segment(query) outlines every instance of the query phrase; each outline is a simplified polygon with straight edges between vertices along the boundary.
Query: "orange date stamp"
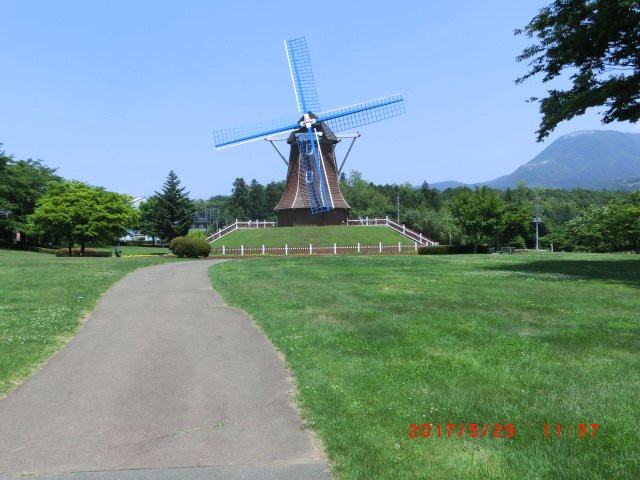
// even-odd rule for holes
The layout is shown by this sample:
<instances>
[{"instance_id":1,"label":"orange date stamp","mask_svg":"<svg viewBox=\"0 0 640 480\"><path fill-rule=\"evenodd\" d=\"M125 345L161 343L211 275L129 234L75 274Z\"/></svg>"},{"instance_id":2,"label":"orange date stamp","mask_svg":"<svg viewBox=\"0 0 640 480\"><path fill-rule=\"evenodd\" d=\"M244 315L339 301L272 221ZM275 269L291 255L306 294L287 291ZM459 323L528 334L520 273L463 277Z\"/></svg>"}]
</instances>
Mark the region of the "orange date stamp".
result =
<instances>
[{"instance_id":1,"label":"orange date stamp","mask_svg":"<svg viewBox=\"0 0 640 480\"><path fill-rule=\"evenodd\" d=\"M450 423L421 423L411 423L409 427L409 438L461 438L465 437L476 438L505 438L510 439L516 437L516 426L512 423L464 423L460 424ZM559 423L551 424L543 423L541 432L546 439L555 438L595 438L599 423L579 423L575 425L564 425Z\"/></svg>"}]
</instances>

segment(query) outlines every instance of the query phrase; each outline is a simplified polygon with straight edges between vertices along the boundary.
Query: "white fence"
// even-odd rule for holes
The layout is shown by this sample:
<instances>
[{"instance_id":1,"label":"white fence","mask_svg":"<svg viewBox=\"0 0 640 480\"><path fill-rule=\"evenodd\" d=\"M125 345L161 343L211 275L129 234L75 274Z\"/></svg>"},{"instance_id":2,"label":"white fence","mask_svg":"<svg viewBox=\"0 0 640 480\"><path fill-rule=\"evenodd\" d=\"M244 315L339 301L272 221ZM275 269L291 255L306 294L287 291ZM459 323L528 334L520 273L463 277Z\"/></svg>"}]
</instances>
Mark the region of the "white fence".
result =
<instances>
[{"instance_id":1,"label":"white fence","mask_svg":"<svg viewBox=\"0 0 640 480\"><path fill-rule=\"evenodd\" d=\"M241 229L247 229L264 228L275 227L277 226L276 222L255 220L253 221L247 221L243 222L236 219L235 223L222 228L212 234L205 239L210 242L210 243L236 230Z\"/></svg>"},{"instance_id":2,"label":"white fence","mask_svg":"<svg viewBox=\"0 0 640 480\"><path fill-rule=\"evenodd\" d=\"M348 219L348 225L357 226L385 226L408 238L421 245L438 245L439 243L434 241L429 238L406 227L405 225L394 222L387 217L383 219L377 218L370 219L367 217L363 219Z\"/></svg>"},{"instance_id":3,"label":"white fence","mask_svg":"<svg viewBox=\"0 0 640 480\"><path fill-rule=\"evenodd\" d=\"M398 254L416 253L418 246L417 241L412 244L403 244L399 241L397 245L383 245L381 242L377 245L362 245L359 243L353 246L338 246L335 242L333 246L318 246L311 244L307 246L299 246L293 247L286 244L282 247L267 247L263 245L260 247L246 247L242 245L239 247L227 247L223 245L221 248L213 248L210 255L234 256L257 255L333 255L356 254L389 254L393 253Z\"/></svg>"},{"instance_id":4,"label":"white fence","mask_svg":"<svg viewBox=\"0 0 640 480\"><path fill-rule=\"evenodd\" d=\"M438 245L438 243L425 236L391 220L387 217L383 219L375 218L369 219L368 217L363 219L348 219L348 225L355 226L384 226L389 228L411 240L418 245ZM277 222L261 221L258 220L242 222L237 220L232 224L220 229L205 239L210 243L238 229L249 229L277 227ZM337 247L340 248L353 248L351 247ZM331 248L329 247L318 247L321 248Z\"/></svg>"}]
</instances>

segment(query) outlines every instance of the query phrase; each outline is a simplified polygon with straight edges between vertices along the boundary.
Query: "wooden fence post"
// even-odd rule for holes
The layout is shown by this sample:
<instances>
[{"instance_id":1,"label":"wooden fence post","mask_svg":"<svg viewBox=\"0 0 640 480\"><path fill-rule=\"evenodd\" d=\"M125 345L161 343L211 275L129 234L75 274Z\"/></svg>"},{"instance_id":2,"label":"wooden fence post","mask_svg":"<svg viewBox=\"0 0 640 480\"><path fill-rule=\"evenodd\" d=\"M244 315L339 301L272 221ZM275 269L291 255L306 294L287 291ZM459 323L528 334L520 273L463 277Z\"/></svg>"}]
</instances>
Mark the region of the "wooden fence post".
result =
<instances>
[{"instance_id":1,"label":"wooden fence post","mask_svg":"<svg viewBox=\"0 0 640 480\"><path fill-rule=\"evenodd\" d=\"M398 242L398 252L401 252L401 242Z\"/></svg>"},{"instance_id":2,"label":"wooden fence post","mask_svg":"<svg viewBox=\"0 0 640 480\"><path fill-rule=\"evenodd\" d=\"M380 242L379 245L379 253L382 253L382 242Z\"/></svg>"},{"instance_id":3,"label":"wooden fence post","mask_svg":"<svg viewBox=\"0 0 640 480\"><path fill-rule=\"evenodd\" d=\"M288 255L288 244L285 244L285 255Z\"/></svg>"},{"instance_id":4,"label":"wooden fence post","mask_svg":"<svg viewBox=\"0 0 640 480\"><path fill-rule=\"evenodd\" d=\"M309 254L311 255L313 253L312 248L312 244L309 244Z\"/></svg>"},{"instance_id":5,"label":"wooden fence post","mask_svg":"<svg viewBox=\"0 0 640 480\"><path fill-rule=\"evenodd\" d=\"M244 254L244 247L245 246L241 245L241 256L245 255Z\"/></svg>"},{"instance_id":6,"label":"wooden fence post","mask_svg":"<svg viewBox=\"0 0 640 480\"><path fill-rule=\"evenodd\" d=\"M222 248L222 254L224 257L225 253L225 245L223 245Z\"/></svg>"},{"instance_id":7,"label":"wooden fence post","mask_svg":"<svg viewBox=\"0 0 640 480\"><path fill-rule=\"evenodd\" d=\"M262 248L262 255L266 254L265 253L265 246L263 243Z\"/></svg>"},{"instance_id":8,"label":"wooden fence post","mask_svg":"<svg viewBox=\"0 0 640 480\"><path fill-rule=\"evenodd\" d=\"M358 241L357 246L357 253L360 253L360 244Z\"/></svg>"},{"instance_id":9,"label":"wooden fence post","mask_svg":"<svg viewBox=\"0 0 640 480\"><path fill-rule=\"evenodd\" d=\"M333 252L335 256L337 253L337 247L335 242L333 245Z\"/></svg>"}]
</instances>

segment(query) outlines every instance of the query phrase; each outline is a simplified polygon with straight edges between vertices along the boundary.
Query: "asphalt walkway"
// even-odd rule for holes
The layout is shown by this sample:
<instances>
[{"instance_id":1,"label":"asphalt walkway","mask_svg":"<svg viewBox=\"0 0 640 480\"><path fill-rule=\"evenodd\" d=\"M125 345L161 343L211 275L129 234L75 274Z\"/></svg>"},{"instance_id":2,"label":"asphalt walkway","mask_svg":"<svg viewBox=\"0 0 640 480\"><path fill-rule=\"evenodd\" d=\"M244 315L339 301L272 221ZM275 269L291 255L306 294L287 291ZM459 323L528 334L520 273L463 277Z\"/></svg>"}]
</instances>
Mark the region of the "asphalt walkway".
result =
<instances>
[{"instance_id":1,"label":"asphalt walkway","mask_svg":"<svg viewBox=\"0 0 640 480\"><path fill-rule=\"evenodd\" d=\"M310 432L302 428L300 417L290 400L292 384L281 359L253 321L241 311L224 305L217 293L212 290L207 271L214 261L175 262L141 269L127 275L103 297L77 336L39 371L0 402L0 478L15 478L16 474L28 473L53 479L164 479L175 478L330 479L328 468Z\"/></svg>"}]
</instances>

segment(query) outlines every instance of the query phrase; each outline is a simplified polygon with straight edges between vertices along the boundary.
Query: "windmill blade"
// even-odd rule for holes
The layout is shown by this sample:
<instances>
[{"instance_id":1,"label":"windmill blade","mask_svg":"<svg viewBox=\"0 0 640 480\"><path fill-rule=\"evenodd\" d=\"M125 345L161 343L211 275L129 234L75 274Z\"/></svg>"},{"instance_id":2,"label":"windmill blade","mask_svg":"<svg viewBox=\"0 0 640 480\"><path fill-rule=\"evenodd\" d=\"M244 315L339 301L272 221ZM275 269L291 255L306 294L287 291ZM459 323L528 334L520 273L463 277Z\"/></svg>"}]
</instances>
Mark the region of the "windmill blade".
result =
<instances>
[{"instance_id":1,"label":"windmill blade","mask_svg":"<svg viewBox=\"0 0 640 480\"><path fill-rule=\"evenodd\" d=\"M241 144L260 139L270 135L300 128L298 122L289 118L280 119L262 123L251 126L218 130L214 131L214 137L215 147L218 149Z\"/></svg>"},{"instance_id":2,"label":"windmill blade","mask_svg":"<svg viewBox=\"0 0 640 480\"><path fill-rule=\"evenodd\" d=\"M316 112L320 110L320 107L305 37L285 41L285 46L298 107L300 113Z\"/></svg>"},{"instance_id":3,"label":"windmill blade","mask_svg":"<svg viewBox=\"0 0 640 480\"><path fill-rule=\"evenodd\" d=\"M352 129L364 125L380 121L395 116L405 113L403 100L401 95L395 95L366 102L321 113L318 116L317 121L326 123L333 132L338 132Z\"/></svg>"}]
</instances>

